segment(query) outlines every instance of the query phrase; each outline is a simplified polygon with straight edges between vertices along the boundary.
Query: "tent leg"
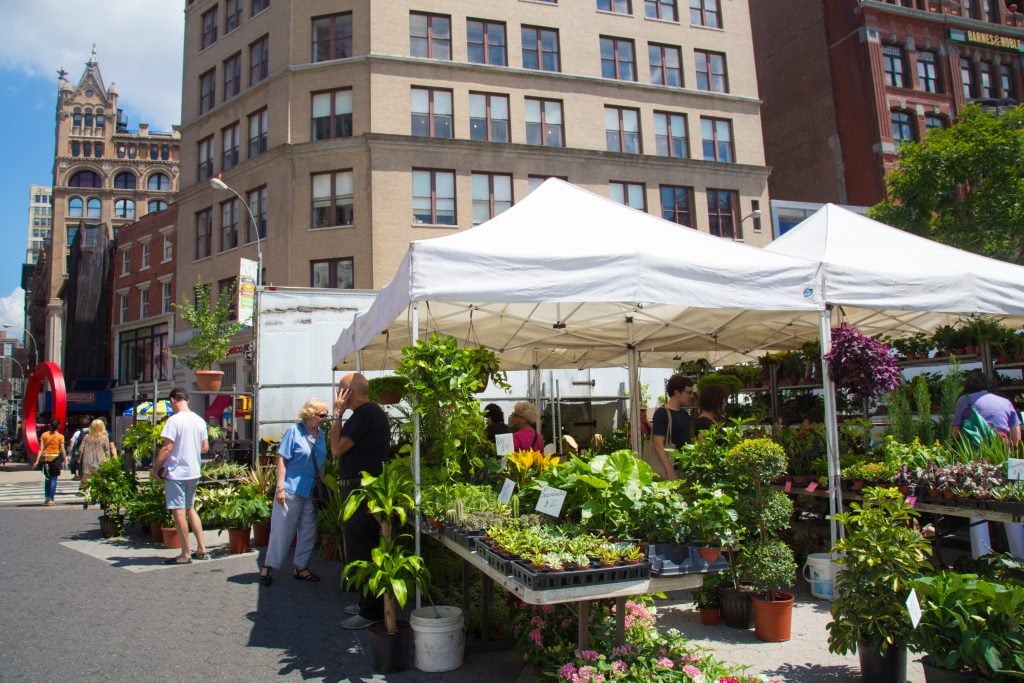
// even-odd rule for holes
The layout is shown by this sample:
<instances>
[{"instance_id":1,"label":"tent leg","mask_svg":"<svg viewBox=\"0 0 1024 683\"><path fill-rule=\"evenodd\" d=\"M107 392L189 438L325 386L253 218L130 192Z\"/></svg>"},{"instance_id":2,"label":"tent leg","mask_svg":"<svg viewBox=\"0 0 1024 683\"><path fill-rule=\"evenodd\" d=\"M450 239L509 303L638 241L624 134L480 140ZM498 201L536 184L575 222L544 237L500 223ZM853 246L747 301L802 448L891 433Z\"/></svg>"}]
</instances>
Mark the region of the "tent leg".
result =
<instances>
[{"instance_id":1,"label":"tent leg","mask_svg":"<svg viewBox=\"0 0 1024 683\"><path fill-rule=\"evenodd\" d=\"M630 442L632 450L639 456L642 451L642 433L640 427L640 396L638 376L638 354L634 345L630 344L627 351L628 387L629 405ZM632 319L628 323L630 330L630 339L632 336Z\"/></svg>"},{"instance_id":2,"label":"tent leg","mask_svg":"<svg viewBox=\"0 0 1024 683\"><path fill-rule=\"evenodd\" d=\"M420 420L417 412L413 410L413 477L415 489L414 496L415 505L414 532L415 554L421 557L421 518L420 509L421 501L420 468L421 445L420 440ZM415 346L418 336L418 303L412 302L410 343ZM416 609L420 608L422 604L422 593L418 585L416 591Z\"/></svg>"},{"instance_id":3,"label":"tent leg","mask_svg":"<svg viewBox=\"0 0 1024 683\"><path fill-rule=\"evenodd\" d=\"M825 423L829 484L830 537L833 548L841 534L834 516L842 510L842 501L838 436L838 422L835 386L828 372L824 356L831 350L831 308L830 306L820 312L819 325L819 332L822 361L822 376L825 411Z\"/></svg>"}]
</instances>

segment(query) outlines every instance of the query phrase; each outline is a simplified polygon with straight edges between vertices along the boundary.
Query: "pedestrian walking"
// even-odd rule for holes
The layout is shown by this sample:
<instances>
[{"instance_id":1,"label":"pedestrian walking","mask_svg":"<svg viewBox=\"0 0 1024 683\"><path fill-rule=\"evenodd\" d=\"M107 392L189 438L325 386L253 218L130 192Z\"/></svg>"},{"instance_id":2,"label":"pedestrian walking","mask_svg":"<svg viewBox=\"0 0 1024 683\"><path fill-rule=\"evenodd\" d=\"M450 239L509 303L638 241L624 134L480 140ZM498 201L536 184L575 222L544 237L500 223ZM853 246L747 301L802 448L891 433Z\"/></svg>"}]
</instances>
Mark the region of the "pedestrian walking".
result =
<instances>
[{"instance_id":1,"label":"pedestrian walking","mask_svg":"<svg viewBox=\"0 0 1024 683\"><path fill-rule=\"evenodd\" d=\"M44 477L44 497L46 506L53 506L57 488L58 477L67 460L67 455L64 443L64 436L59 430L60 422L55 420L50 423L48 430L41 435L42 450L33 463L33 468L41 469Z\"/></svg>"},{"instance_id":2,"label":"pedestrian walking","mask_svg":"<svg viewBox=\"0 0 1024 683\"><path fill-rule=\"evenodd\" d=\"M271 519L271 530L267 553L260 574L260 583L265 586L272 585L272 570L281 568L290 550L291 538L296 537L294 557L294 579L314 582L321 578L309 570L308 563L316 539L317 521L312 493L315 482L326 461L326 441L320 426L328 416L327 405L318 398L309 398L299 411L299 420L284 432L276 459L277 483Z\"/></svg>"},{"instance_id":3,"label":"pedestrian walking","mask_svg":"<svg viewBox=\"0 0 1024 683\"><path fill-rule=\"evenodd\" d=\"M151 467L151 474L154 478L166 480L165 494L166 508L171 511L180 542L181 552L178 556L165 560L165 564L189 564L194 559L209 559L205 546L201 521L194 508L195 491L200 477L201 455L209 450L207 425L204 419L189 409L188 394L184 388L176 387L170 392L169 399L174 413L166 422L161 433L163 444ZM190 554L188 532L189 524L196 537L197 547L196 552Z\"/></svg>"},{"instance_id":4,"label":"pedestrian walking","mask_svg":"<svg viewBox=\"0 0 1024 683\"><path fill-rule=\"evenodd\" d=\"M87 495L88 480L107 459L116 455L116 449L109 437L104 422L100 419L94 419L90 424L84 436L80 436L77 446L79 455L80 489L83 495ZM83 504L83 509L88 509L89 504L87 497Z\"/></svg>"}]
</instances>

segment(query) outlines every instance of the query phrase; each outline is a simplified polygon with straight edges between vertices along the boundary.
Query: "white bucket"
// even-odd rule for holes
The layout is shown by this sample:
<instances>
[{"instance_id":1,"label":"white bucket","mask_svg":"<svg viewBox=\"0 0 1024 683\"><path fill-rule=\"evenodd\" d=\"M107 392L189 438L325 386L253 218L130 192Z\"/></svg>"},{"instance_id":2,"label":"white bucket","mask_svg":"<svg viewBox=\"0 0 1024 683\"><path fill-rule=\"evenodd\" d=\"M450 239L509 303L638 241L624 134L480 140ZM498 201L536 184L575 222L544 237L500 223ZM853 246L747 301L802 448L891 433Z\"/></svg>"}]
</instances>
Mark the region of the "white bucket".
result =
<instances>
[{"instance_id":1,"label":"white bucket","mask_svg":"<svg viewBox=\"0 0 1024 683\"><path fill-rule=\"evenodd\" d=\"M443 672L457 669L462 666L465 641L463 612L460 608L449 606L438 606L434 607L424 607L411 611L410 622L414 636L415 668L425 672Z\"/></svg>"},{"instance_id":2,"label":"white bucket","mask_svg":"<svg viewBox=\"0 0 1024 683\"><path fill-rule=\"evenodd\" d=\"M811 593L815 598L834 600L836 596L835 585L835 578L841 567L839 563L831 560L830 553L812 553L807 556L807 560L803 568L803 575L809 584Z\"/></svg>"}]
</instances>

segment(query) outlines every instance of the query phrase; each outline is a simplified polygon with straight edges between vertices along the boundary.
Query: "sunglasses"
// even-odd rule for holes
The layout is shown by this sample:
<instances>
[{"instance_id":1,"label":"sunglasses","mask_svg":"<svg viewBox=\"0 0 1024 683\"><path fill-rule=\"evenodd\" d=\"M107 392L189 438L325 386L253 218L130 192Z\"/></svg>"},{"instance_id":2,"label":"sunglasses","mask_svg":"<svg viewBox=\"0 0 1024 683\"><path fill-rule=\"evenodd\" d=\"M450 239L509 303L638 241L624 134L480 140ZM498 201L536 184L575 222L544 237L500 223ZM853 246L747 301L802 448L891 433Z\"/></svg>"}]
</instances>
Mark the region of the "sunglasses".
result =
<instances>
[{"instance_id":1,"label":"sunglasses","mask_svg":"<svg viewBox=\"0 0 1024 683\"><path fill-rule=\"evenodd\" d=\"M321 419L325 419L329 416L328 415L327 413L320 413L316 415L316 416Z\"/></svg>"}]
</instances>

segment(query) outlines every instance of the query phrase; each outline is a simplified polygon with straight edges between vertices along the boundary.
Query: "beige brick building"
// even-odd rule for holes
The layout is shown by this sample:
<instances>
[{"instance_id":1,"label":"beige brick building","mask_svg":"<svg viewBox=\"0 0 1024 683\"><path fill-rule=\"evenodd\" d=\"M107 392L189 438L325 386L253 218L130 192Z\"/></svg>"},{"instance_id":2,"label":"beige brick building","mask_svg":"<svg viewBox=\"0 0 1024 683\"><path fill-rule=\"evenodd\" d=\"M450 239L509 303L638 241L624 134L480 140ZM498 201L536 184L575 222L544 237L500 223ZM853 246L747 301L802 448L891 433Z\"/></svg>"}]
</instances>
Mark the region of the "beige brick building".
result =
<instances>
[{"instance_id":1,"label":"beige brick building","mask_svg":"<svg viewBox=\"0 0 1024 683\"><path fill-rule=\"evenodd\" d=\"M554 176L706 232L763 245L771 236L752 211L767 207L767 180L747 3L740 0L640 0L370 1L187 0L184 62L178 283L188 289L197 279L215 282L238 273L239 257L257 258L255 236L245 209L231 193L209 187L209 178L216 175L247 199L263 232L264 283L277 285L379 288L390 279L409 242L468 228L517 201L545 177Z\"/></svg>"}]
</instances>

